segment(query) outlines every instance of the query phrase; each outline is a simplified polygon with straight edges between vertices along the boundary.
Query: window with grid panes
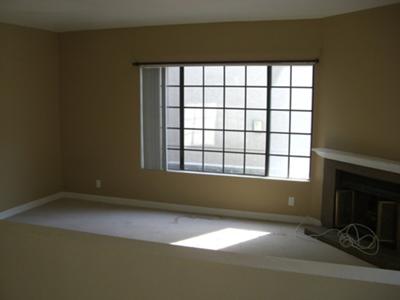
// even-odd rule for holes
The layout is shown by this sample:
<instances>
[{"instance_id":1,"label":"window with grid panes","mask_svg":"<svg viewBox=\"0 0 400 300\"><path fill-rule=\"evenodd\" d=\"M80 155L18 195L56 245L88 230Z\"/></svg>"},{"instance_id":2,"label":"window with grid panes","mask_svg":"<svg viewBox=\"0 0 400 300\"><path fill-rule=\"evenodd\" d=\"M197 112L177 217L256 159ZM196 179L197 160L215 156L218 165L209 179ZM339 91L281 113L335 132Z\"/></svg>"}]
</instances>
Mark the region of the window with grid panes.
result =
<instances>
[{"instance_id":1,"label":"window with grid panes","mask_svg":"<svg viewBox=\"0 0 400 300\"><path fill-rule=\"evenodd\" d=\"M296 64L260 65L204 65L171 66L161 67L160 84L163 101L161 107L164 116L162 130L165 136L163 149L166 170L203 172L297 179L309 179L310 169L314 65L308 64Z\"/></svg>"}]
</instances>

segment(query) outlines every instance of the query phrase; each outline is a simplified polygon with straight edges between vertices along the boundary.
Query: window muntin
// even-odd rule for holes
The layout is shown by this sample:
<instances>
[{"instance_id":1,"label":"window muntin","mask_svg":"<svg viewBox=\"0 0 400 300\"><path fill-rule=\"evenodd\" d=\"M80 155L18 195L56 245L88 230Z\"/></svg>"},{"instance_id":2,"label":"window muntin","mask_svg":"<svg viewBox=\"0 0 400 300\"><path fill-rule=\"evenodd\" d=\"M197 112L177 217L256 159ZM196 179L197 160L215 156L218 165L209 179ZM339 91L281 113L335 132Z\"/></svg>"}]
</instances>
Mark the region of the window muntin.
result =
<instances>
[{"instance_id":1,"label":"window muntin","mask_svg":"<svg viewBox=\"0 0 400 300\"><path fill-rule=\"evenodd\" d=\"M178 170L298 179L308 179L310 171L312 113L313 78L313 65L215 65L211 66L192 66L166 67L166 148L167 170Z\"/></svg>"}]
</instances>

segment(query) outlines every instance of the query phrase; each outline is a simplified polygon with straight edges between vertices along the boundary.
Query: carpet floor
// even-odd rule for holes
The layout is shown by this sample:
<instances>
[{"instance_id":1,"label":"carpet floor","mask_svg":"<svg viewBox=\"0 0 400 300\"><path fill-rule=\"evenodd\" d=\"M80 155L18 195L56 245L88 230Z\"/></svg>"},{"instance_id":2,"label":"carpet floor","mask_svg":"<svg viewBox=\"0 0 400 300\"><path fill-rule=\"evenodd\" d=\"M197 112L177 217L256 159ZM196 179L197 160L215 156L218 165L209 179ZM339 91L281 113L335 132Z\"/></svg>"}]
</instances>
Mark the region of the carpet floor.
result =
<instances>
[{"instance_id":1,"label":"carpet floor","mask_svg":"<svg viewBox=\"0 0 400 300\"><path fill-rule=\"evenodd\" d=\"M60 199L14 216L7 220L11 221L72 230L168 244L176 243L194 247L202 247L222 251L239 253L260 256L273 256L324 262L371 267L371 265L338 249L304 235L302 228L294 224L271 222L256 221L232 218L155 210L69 199Z\"/></svg>"}]
</instances>

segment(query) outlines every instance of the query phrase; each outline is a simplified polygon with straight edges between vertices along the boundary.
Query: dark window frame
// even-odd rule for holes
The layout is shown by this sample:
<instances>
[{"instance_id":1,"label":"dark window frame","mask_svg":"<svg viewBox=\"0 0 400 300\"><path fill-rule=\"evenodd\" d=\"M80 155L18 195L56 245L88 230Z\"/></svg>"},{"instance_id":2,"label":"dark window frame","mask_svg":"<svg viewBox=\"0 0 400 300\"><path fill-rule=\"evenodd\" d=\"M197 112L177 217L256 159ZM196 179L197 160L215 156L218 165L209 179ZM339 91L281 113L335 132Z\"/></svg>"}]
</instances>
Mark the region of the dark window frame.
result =
<instances>
[{"instance_id":1,"label":"dark window frame","mask_svg":"<svg viewBox=\"0 0 400 300\"><path fill-rule=\"evenodd\" d=\"M172 129L179 130L180 143L180 147L166 147L166 151L171 150L179 151L179 169L168 169L168 162L166 162L166 167L167 171L181 171L198 172L216 174L232 174L240 176L245 176L266 178L271 177L269 174L270 157L287 157L287 168L286 177L274 177L274 178L306 180L310 180L311 164L311 151L313 131L314 94L315 86L315 65L310 63L305 62L300 64L287 62L287 64L278 64L285 66L290 66L290 84L282 86L272 86L272 68L275 64L257 64L254 66L265 66L267 73L267 85L261 86L247 85L247 73L248 67L254 64L240 64L235 66L243 66L245 70L244 85L226 85L226 67L232 66L227 64L215 64L211 65L223 67L223 85L205 85L205 67L210 66L206 64L195 66L202 67L202 85L185 85L184 80L184 68L191 65L178 65L180 74L179 85L166 85L166 88L172 87L179 88L179 106L172 106L166 105L166 110L170 108L179 109L180 121L179 127L166 127L165 130ZM292 68L299 65L312 66L312 86L292 86ZM311 113L311 128L310 133L295 132L291 132L292 112L306 112ZM312 97L310 110L302 109L292 109L292 89L311 89ZM247 88L266 88L266 108L247 108ZM291 158L305 158L309 159L309 172L307 178L301 179L290 177L290 168ZM285 88L289 89L289 109L277 109L271 108L271 92L273 88ZM291 138L296 135L303 135L310 136L310 151L309 155L291 155ZM247 111L266 111L266 121L265 130L247 130ZM247 133L265 133L265 152L254 152L246 151L246 139ZM288 150L287 154L272 154L270 148L270 140L271 134L286 134L288 137ZM226 117L226 110L240 110L244 112L244 129L225 129ZM271 112L278 111L288 112L289 120L289 126L288 131L271 131ZM246 154L251 155L259 155L264 156L265 162L265 168L263 174L246 173ZM226 107L226 88L244 88L244 107ZM225 143L225 136L226 132L242 132L244 137L243 151L232 151L226 150ZM212 107L205 106L205 87L219 88L223 89L223 102L222 106ZM222 110L222 128L217 129L213 128L205 128L205 109L215 109ZM205 171L204 167L205 163L204 158L206 152L222 153L221 172L216 172ZM205 149L204 144L205 131L213 131L222 132L222 150L215 150ZM234 172L226 172L225 165L225 157L227 153L239 154L243 155L243 159L242 172L238 173ZM197 109L202 111L202 128L197 128L185 127L184 121L185 117L185 109ZM190 87L202 88L202 106L185 106L185 88ZM202 142L201 149L185 148L185 130L198 130L202 132ZM202 152L202 161L200 169L185 169L185 151Z\"/></svg>"}]
</instances>

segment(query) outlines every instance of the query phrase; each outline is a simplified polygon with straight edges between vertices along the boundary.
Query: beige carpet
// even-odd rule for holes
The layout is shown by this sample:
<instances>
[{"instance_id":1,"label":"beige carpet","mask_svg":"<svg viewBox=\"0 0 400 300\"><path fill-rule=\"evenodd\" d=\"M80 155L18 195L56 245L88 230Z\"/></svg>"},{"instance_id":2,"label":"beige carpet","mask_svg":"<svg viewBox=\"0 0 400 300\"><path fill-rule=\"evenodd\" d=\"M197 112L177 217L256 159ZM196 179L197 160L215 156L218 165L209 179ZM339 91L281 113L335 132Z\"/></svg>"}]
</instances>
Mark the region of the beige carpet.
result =
<instances>
[{"instance_id":1,"label":"beige carpet","mask_svg":"<svg viewBox=\"0 0 400 300\"><path fill-rule=\"evenodd\" d=\"M66 229L147 241L170 244L201 235L217 232L225 229L236 230L240 233L248 231L260 231L268 234L218 250L260 256L275 256L335 263L362 266L370 266L369 264L333 247L303 235L301 228L296 232L296 225L283 223L254 221L220 217L200 215L154 210L68 199L61 199L9 218L8 220L18 222Z\"/></svg>"}]
</instances>

